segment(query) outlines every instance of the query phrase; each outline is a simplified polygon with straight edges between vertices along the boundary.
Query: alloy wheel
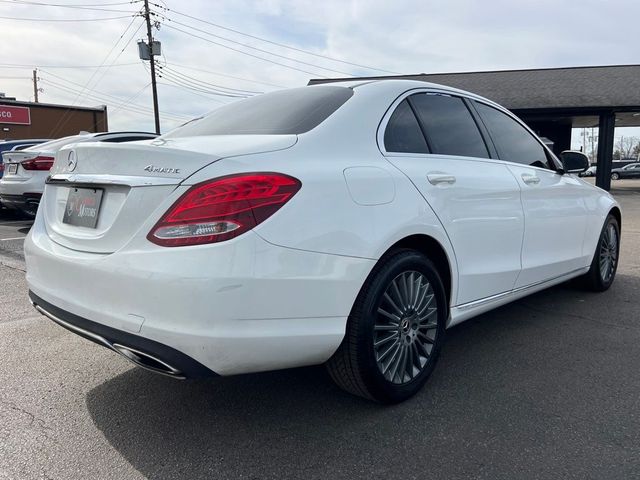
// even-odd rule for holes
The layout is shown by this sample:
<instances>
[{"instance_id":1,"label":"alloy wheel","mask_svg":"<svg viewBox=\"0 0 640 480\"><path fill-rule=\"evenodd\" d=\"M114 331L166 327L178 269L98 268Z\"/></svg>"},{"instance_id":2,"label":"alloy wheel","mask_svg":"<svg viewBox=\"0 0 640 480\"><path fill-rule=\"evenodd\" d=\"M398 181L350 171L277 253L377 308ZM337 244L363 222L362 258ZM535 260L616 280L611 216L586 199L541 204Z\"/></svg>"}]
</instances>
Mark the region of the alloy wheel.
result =
<instances>
[{"instance_id":1,"label":"alloy wheel","mask_svg":"<svg viewBox=\"0 0 640 480\"><path fill-rule=\"evenodd\" d=\"M429 363L436 340L438 329L437 313L438 309L437 300L432 287L426 276L416 271L406 271L395 277L387 287L378 306L374 328L373 345L378 368L387 381L396 384L406 384L419 375Z\"/></svg>"},{"instance_id":2,"label":"alloy wheel","mask_svg":"<svg viewBox=\"0 0 640 480\"><path fill-rule=\"evenodd\" d=\"M618 255L618 233L614 224L609 223L604 233L600 249L599 260L600 273L602 281L609 282L615 271Z\"/></svg>"}]
</instances>

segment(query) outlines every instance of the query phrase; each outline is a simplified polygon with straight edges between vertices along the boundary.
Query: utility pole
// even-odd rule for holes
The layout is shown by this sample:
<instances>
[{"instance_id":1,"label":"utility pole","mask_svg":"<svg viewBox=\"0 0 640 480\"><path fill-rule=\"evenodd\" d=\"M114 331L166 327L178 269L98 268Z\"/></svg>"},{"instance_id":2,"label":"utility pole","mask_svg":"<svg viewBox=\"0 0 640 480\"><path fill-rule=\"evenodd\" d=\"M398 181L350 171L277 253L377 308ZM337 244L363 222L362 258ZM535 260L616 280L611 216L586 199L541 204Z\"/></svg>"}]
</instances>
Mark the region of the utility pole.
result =
<instances>
[{"instance_id":1,"label":"utility pole","mask_svg":"<svg viewBox=\"0 0 640 480\"><path fill-rule=\"evenodd\" d=\"M38 83L37 85L38 80L37 73L37 69L34 69L33 72L33 79L34 95L34 99L35 103L38 103Z\"/></svg>"},{"instance_id":2,"label":"utility pole","mask_svg":"<svg viewBox=\"0 0 640 480\"><path fill-rule=\"evenodd\" d=\"M151 20L148 0L144 0L144 16L146 20L148 45L150 60L151 81L152 89L154 111L155 123L155 132L160 135L160 126L158 102L155 68L155 63L153 51L153 41Z\"/></svg>"}]
</instances>

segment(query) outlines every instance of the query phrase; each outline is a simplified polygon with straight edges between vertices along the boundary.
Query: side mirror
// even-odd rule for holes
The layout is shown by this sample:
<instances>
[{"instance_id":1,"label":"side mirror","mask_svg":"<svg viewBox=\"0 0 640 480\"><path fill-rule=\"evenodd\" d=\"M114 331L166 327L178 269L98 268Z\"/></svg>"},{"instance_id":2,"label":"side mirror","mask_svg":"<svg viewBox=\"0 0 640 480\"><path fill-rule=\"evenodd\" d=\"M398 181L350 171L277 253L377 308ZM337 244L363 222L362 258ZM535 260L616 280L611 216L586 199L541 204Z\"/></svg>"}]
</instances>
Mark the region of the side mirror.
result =
<instances>
[{"instance_id":1,"label":"side mirror","mask_svg":"<svg viewBox=\"0 0 640 480\"><path fill-rule=\"evenodd\" d=\"M567 173L581 173L585 171L589 168L589 159L583 152L575 151L568 150L564 151L560 154L560 159L563 166L563 170Z\"/></svg>"}]
</instances>

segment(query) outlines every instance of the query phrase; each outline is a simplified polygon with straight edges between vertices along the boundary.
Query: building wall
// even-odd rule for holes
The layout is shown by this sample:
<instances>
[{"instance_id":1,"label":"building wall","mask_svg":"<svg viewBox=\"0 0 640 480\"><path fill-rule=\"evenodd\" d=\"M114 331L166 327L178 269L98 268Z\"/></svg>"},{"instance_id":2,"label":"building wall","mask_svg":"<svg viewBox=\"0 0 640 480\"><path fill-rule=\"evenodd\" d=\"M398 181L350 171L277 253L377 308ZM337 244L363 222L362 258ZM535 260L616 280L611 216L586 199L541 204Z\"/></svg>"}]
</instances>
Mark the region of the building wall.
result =
<instances>
[{"instance_id":1,"label":"building wall","mask_svg":"<svg viewBox=\"0 0 640 480\"><path fill-rule=\"evenodd\" d=\"M106 107L95 109L81 108L20 102L0 101L0 105L13 106L24 106L30 108L31 125L20 125L0 122L0 140L8 140L34 138L57 138L77 134L81 131L94 132L103 132L108 130Z\"/></svg>"}]
</instances>

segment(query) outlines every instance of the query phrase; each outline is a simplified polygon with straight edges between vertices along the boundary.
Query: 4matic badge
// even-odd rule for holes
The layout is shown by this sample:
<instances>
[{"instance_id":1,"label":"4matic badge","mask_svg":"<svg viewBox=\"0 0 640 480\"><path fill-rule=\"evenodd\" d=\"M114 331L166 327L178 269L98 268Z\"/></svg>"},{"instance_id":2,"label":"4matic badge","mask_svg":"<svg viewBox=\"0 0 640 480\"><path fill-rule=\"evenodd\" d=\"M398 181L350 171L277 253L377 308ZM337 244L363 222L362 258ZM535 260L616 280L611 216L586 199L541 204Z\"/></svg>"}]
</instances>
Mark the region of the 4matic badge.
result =
<instances>
[{"instance_id":1,"label":"4matic badge","mask_svg":"<svg viewBox=\"0 0 640 480\"><path fill-rule=\"evenodd\" d=\"M149 172L156 173L172 173L177 174L181 173L179 168L161 167L155 166L151 164L145 167L144 170Z\"/></svg>"}]
</instances>

